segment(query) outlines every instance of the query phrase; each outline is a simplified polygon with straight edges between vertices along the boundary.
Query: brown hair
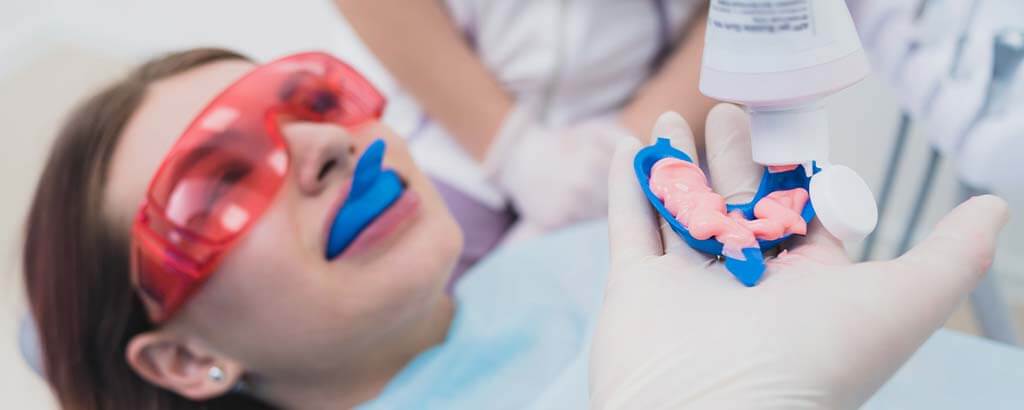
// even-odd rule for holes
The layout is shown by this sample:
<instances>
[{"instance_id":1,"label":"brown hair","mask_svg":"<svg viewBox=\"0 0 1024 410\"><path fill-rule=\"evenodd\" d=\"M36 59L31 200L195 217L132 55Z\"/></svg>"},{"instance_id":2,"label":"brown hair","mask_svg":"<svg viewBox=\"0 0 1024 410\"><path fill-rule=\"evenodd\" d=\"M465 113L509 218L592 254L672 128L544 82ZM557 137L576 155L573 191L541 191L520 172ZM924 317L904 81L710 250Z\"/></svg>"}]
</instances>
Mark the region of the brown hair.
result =
<instances>
[{"instance_id":1,"label":"brown hair","mask_svg":"<svg viewBox=\"0 0 1024 410\"><path fill-rule=\"evenodd\" d=\"M110 161L124 127L141 103L151 83L212 62L247 58L235 52L206 48L168 54L149 61L79 105L60 130L37 187L26 225L23 259L26 290L38 325L46 376L63 408L77 410L122 409L264 409L269 407L242 396L233 394L203 403L196 403L143 381L130 367L125 358L125 346L133 336L153 328L129 280L129 239L125 227L119 229L103 217L103 195Z\"/></svg>"}]
</instances>

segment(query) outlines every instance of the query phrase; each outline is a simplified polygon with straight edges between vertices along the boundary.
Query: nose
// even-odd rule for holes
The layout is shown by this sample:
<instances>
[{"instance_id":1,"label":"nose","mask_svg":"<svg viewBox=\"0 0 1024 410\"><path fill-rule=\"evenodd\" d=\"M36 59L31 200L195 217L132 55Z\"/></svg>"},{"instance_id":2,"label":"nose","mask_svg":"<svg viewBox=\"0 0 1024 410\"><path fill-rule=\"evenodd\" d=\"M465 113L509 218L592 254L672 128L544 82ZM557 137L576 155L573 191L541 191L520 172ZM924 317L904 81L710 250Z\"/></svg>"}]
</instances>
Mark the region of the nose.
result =
<instances>
[{"instance_id":1,"label":"nose","mask_svg":"<svg viewBox=\"0 0 1024 410\"><path fill-rule=\"evenodd\" d=\"M281 131L288 143L293 167L299 188L303 194L311 196L319 195L334 182L342 181L344 176L351 174L355 163L355 148L352 135L342 128L334 125L305 122L298 122L283 125Z\"/></svg>"}]
</instances>

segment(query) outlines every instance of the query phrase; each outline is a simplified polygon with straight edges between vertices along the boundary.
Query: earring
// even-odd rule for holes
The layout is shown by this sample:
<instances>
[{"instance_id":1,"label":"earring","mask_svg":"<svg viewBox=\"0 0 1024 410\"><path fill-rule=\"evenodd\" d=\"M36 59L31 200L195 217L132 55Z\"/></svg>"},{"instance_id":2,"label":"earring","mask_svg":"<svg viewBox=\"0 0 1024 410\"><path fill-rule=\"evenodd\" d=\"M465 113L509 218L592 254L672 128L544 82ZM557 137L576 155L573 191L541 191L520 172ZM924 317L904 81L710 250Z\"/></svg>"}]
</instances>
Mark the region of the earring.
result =
<instances>
[{"instance_id":1,"label":"earring","mask_svg":"<svg viewBox=\"0 0 1024 410\"><path fill-rule=\"evenodd\" d=\"M208 376L211 381L215 382L219 382L223 381L225 377L225 373L220 367L216 366L211 366L208 372Z\"/></svg>"}]
</instances>

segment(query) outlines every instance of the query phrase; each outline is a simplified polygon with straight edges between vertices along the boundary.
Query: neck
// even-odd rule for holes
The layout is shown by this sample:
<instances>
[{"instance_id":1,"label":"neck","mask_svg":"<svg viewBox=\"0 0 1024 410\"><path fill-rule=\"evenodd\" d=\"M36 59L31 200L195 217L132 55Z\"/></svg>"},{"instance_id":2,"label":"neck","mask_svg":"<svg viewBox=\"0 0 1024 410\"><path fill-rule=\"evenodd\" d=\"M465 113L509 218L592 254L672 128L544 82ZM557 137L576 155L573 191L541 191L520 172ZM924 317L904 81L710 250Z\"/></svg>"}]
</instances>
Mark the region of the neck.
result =
<instances>
[{"instance_id":1,"label":"neck","mask_svg":"<svg viewBox=\"0 0 1024 410\"><path fill-rule=\"evenodd\" d=\"M280 379L274 383L258 383L252 387L259 396L287 409L328 409L351 408L377 397L390 380L420 353L444 342L452 319L454 307L450 297L445 296L422 320L401 333L388 337L394 343L386 345L374 345L357 357L347 360L334 375L328 374L317 377L313 384L306 380L295 382Z\"/></svg>"}]
</instances>

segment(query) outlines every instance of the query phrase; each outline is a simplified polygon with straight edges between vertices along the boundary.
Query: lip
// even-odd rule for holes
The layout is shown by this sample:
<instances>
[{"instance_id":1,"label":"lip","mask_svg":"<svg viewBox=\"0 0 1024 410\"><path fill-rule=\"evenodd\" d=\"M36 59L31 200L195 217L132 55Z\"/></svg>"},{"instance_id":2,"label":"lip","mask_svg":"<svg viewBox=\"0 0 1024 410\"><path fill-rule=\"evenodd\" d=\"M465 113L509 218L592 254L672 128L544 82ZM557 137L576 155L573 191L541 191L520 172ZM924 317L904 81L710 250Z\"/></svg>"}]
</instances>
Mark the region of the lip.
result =
<instances>
[{"instance_id":1,"label":"lip","mask_svg":"<svg viewBox=\"0 0 1024 410\"><path fill-rule=\"evenodd\" d=\"M406 179L400 175L405 188L399 198L379 215L359 233L343 252L334 259L340 259L357 255L376 247L377 243L389 238L394 233L399 230L406 221L414 218L418 213L421 201L420 195L410 186ZM335 219L348 198L351 190L352 181L350 180L339 188L339 196L333 202L326 216L322 229L320 249L324 249L327 245Z\"/></svg>"},{"instance_id":2,"label":"lip","mask_svg":"<svg viewBox=\"0 0 1024 410\"><path fill-rule=\"evenodd\" d=\"M391 242L393 237L410 225L408 222L418 217L421 201L419 194L407 187L398 199L360 232L346 250L339 255L339 259L350 258L370 251Z\"/></svg>"}]
</instances>

